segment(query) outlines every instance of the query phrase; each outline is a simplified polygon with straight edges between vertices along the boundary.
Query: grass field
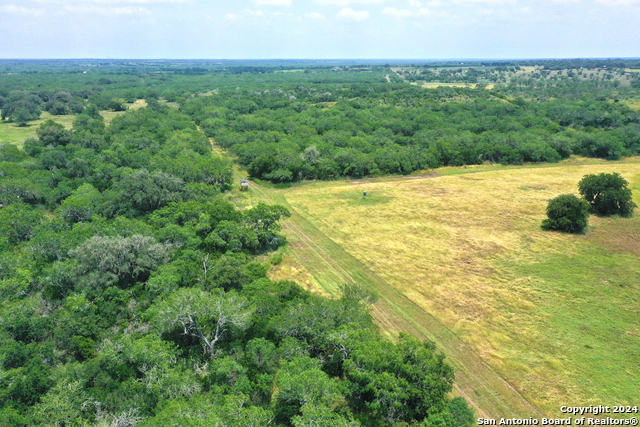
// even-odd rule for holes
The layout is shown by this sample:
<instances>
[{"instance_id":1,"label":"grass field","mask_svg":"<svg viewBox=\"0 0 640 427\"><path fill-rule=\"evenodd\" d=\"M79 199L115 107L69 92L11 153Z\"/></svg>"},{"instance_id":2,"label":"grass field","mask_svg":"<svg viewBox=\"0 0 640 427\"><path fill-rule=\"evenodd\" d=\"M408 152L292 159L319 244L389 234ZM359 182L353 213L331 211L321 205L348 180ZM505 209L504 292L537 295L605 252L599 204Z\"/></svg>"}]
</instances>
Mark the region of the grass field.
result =
<instances>
[{"instance_id":1,"label":"grass field","mask_svg":"<svg viewBox=\"0 0 640 427\"><path fill-rule=\"evenodd\" d=\"M282 203L292 208L293 217L286 225L290 255L275 273L280 279L289 276L333 296L342 282L355 281L376 290L381 296L373 314L390 336L402 330L435 340L458 371L458 392L469 397L481 414L492 416L529 416L535 411L560 416L560 405L636 404L640 398L640 385L637 380L640 363L640 218L591 218L589 232L580 236L541 231L547 200L562 193L577 193L577 183L584 174L618 171L633 184L636 203L640 204L640 158L623 162L573 161L564 164L505 168L499 166L445 169L425 176L338 182L307 183L279 189L268 186L252 186L250 198Z\"/></svg>"},{"instance_id":2,"label":"grass field","mask_svg":"<svg viewBox=\"0 0 640 427\"><path fill-rule=\"evenodd\" d=\"M39 120L28 122L27 126L23 127L17 126L14 122L4 121L0 121L0 142L7 142L15 144L21 147L24 140L30 137L35 137L38 126L45 121L50 119L65 126L66 129L71 129L74 117L74 115L68 115L54 116L45 111L41 115Z\"/></svg>"},{"instance_id":3,"label":"grass field","mask_svg":"<svg viewBox=\"0 0 640 427\"><path fill-rule=\"evenodd\" d=\"M103 117L105 121L105 125L109 125L114 118L125 113L124 111L116 111L104 110L99 112ZM136 110L144 107L147 105L145 100L138 99L133 103L127 105L128 109Z\"/></svg>"},{"instance_id":4,"label":"grass field","mask_svg":"<svg viewBox=\"0 0 640 427\"><path fill-rule=\"evenodd\" d=\"M640 99L629 99L622 101L625 103L632 109L635 110L640 110Z\"/></svg>"},{"instance_id":5,"label":"grass field","mask_svg":"<svg viewBox=\"0 0 640 427\"><path fill-rule=\"evenodd\" d=\"M440 87L466 87L475 88L478 86L475 84L453 83L426 82L424 83L410 83L413 84L418 85L424 88L428 88L430 89ZM491 89L495 86L492 84L486 85L486 89Z\"/></svg>"},{"instance_id":6,"label":"grass field","mask_svg":"<svg viewBox=\"0 0 640 427\"><path fill-rule=\"evenodd\" d=\"M15 144L21 147L24 140L30 137L35 137L38 126L45 121L51 119L58 123L63 124L67 129L71 129L75 115L66 115L54 116L45 111L41 115L39 120L28 122L27 127L20 127L9 121L0 121L0 142L7 142ZM100 114L104 117L106 126L117 116L125 112L101 111ZM128 109L138 109L146 106L145 100L137 100L132 104L128 104Z\"/></svg>"}]
</instances>

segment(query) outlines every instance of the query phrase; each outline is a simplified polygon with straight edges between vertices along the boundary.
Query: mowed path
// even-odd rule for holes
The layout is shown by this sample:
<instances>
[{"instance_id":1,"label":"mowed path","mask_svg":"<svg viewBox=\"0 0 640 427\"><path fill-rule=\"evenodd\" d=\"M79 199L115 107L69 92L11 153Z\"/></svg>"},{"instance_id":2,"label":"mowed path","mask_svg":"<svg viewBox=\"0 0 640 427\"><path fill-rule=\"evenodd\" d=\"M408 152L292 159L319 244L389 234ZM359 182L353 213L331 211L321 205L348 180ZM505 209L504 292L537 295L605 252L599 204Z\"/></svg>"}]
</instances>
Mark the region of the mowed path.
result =
<instances>
[{"instance_id":1,"label":"mowed path","mask_svg":"<svg viewBox=\"0 0 640 427\"><path fill-rule=\"evenodd\" d=\"M292 217L283 224L291 254L313 277L318 286L327 294L337 297L339 286L344 283L356 283L375 292L379 298L373 308L373 315L383 332L392 339L396 338L399 332L404 332L420 339L428 339L434 341L456 371L455 390L475 408L479 416L492 417L497 415L527 417L540 415L539 411L525 399L507 382L502 378L467 345L435 318L374 273L361 262L321 232L298 211L287 202L285 192L251 182L249 195L251 206L261 202L276 203L286 206L292 213ZM244 175L237 169L236 176L237 180Z\"/></svg>"}]
</instances>

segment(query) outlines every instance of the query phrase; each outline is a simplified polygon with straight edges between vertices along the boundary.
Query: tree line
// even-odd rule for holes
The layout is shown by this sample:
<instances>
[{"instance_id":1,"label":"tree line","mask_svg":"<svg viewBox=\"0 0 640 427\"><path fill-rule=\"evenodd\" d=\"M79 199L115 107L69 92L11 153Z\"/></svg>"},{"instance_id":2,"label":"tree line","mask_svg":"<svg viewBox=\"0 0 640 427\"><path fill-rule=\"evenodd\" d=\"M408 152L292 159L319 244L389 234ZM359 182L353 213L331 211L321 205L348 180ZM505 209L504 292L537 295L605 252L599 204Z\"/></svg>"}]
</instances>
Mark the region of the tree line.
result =
<instances>
[{"instance_id":1,"label":"tree line","mask_svg":"<svg viewBox=\"0 0 640 427\"><path fill-rule=\"evenodd\" d=\"M181 106L181 110L193 117L207 135L237 156L237 160L253 177L278 183L312 179L354 178L388 174L407 174L420 169L490 163L519 164L526 162L557 162L573 154L611 159L640 153L640 115L625 104L587 93L581 97L558 96L539 100L513 95L509 86L493 90L458 88L442 88L426 91L419 88L389 84L375 89L362 84L325 92L314 87L301 85L289 90L221 90L214 96L193 98Z\"/></svg>"}]
</instances>

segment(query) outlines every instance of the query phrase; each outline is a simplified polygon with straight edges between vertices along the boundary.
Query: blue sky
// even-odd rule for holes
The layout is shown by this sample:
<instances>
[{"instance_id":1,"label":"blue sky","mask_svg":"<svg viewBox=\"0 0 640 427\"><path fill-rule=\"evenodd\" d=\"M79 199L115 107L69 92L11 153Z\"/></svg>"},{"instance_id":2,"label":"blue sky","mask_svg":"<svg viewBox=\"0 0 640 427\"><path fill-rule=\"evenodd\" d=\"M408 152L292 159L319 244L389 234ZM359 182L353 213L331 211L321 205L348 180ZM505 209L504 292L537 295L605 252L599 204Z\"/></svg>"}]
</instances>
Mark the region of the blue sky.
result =
<instances>
[{"instance_id":1,"label":"blue sky","mask_svg":"<svg viewBox=\"0 0 640 427\"><path fill-rule=\"evenodd\" d=\"M226 1L182 0L0 0L0 58L223 58L227 59L270 58L404 58L421 59L476 58L640 57L640 0L419 0L248 0Z\"/></svg>"}]
</instances>

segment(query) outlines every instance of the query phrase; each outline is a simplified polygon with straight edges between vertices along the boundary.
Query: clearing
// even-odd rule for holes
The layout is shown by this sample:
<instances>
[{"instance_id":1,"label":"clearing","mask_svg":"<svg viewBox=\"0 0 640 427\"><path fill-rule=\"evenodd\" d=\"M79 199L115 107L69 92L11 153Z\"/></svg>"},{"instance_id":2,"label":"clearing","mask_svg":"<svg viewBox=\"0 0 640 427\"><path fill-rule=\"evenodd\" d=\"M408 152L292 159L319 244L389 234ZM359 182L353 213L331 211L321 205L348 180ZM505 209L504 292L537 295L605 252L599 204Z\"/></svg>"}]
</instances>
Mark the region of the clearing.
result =
<instances>
[{"instance_id":1,"label":"clearing","mask_svg":"<svg viewBox=\"0 0 640 427\"><path fill-rule=\"evenodd\" d=\"M30 137L36 137L36 130L40 124L50 119L65 126L66 129L71 129L76 115L52 115L48 112L44 110L38 120L28 122L27 126L21 127L12 122L6 121L0 121L0 142L8 142L16 145L21 149L24 140ZM117 112L105 110L100 112L105 120L105 125L109 125L113 118L125 112ZM135 103L127 104L128 109L138 109L146 106L146 100L136 100Z\"/></svg>"},{"instance_id":2,"label":"clearing","mask_svg":"<svg viewBox=\"0 0 640 427\"><path fill-rule=\"evenodd\" d=\"M125 113L125 111L119 111L103 110L99 112L103 117L105 121L105 125L109 125L114 118ZM146 101L142 99L138 99L133 103L127 104L127 109L136 110L147 106Z\"/></svg>"},{"instance_id":3,"label":"clearing","mask_svg":"<svg viewBox=\"0 0 640 427\"><path fill-rule=\"evenodd\" d=\"M24 140L30 137L36 137L36 130L40 124L50 119L65 126L66 129L71 129L75 115L60 115L54 116L44 110L41 115L39 120L27 122L27 126L23 127L17 126L15 123L7 121L0 121L0 142L8 142L16 145L21 149Z\"/></svg>"}]
</instances>

